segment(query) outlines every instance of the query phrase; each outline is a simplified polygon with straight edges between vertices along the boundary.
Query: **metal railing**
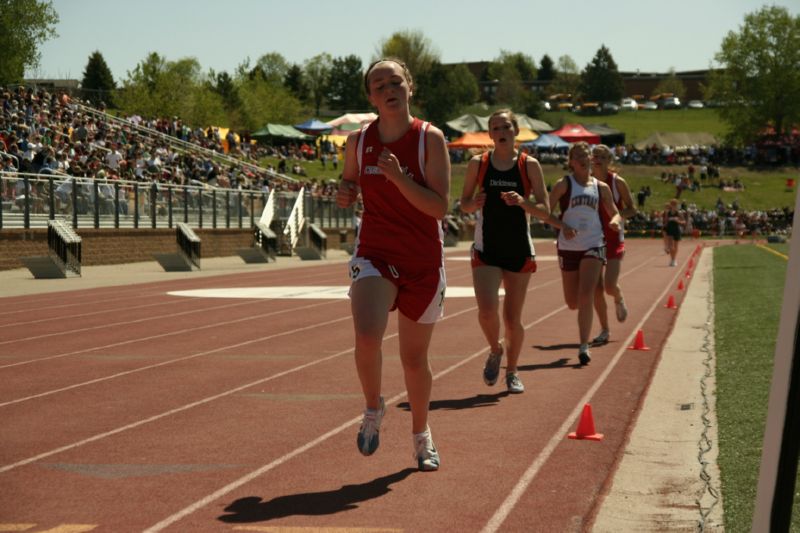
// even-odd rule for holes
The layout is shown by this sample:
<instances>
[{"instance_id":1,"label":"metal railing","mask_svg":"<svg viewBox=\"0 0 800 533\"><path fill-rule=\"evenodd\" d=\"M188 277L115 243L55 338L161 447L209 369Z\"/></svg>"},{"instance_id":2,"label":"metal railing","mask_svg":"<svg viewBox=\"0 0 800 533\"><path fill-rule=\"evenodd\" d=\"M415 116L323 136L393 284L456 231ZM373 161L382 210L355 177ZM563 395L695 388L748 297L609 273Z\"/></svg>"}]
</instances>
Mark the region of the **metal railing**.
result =
<instances>
[{"instance_id":1,"label":"metal railing","mask_svg":"<svg viewBox=\"0 0 800 533\"><path fill-rule=\"evenodd\" d=\"M158 182L97 179L88 177L0 172L0 230L12 228L46 228L49 220L59 219L68 221L72 228L174 228L180 221L194 228L254 228L262 214L268 195L262 191L193 185L187 186ZM354 228L353 208L343 209L336 206L335 197L306 195L304 199L304 212L307 222L323 228ZM278 192L275 196L275 220L287 219L297 196L297 192Z\"/></svg>"}]
</instances>

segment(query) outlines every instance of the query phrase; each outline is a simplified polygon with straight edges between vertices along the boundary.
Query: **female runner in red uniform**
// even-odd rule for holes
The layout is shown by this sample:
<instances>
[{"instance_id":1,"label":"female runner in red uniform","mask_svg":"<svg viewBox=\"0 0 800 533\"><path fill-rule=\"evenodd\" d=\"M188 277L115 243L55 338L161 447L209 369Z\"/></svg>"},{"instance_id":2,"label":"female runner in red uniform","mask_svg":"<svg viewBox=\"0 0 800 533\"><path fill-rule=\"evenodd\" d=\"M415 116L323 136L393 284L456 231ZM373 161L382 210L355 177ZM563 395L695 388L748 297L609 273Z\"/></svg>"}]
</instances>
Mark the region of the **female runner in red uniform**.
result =
<instances>
[{"instance_id":1,"label":"female runner in red uniform","mask_svg":"<svg viewBox=\"0 0 800 533\"><path fill-rule=\"evenodd\" d=\"M356 440L361 454L370 455L378 448L380 424L385 410L381 394L382 340L391 310L398 309L399 348L412 415L412 428L415 456L419 470L438 470L439 457L428 426L428 412L432 381L428 350L435 323L442 315L445 284L441 220L449 208L450 165L444 136L439 129L410 115L409 102L414 90L412 76L403 62L396 59L382 59L372 64L365 73L365 87L370 103L378 110L378 119L348 136L343 176L336 196L339 207L350 207L361 191L364 209L350 266L351 287L350 294L355 334L355 361L367 408Z\"/></svg>"},{"instance_id":2,"label":"female runner in red uniform","mask_svg":"<svg viewBox=\"0 0 800 533\"><path fill-rule=\"evenodd\" d=\"M624 235L624 220L635 216L636 212L630 190L625 180L615 172L611 165L613 161L613 154L608 146L601 144L593 147L592 154L592 175L609 186L614 202L618 209L621 219L619 230L613 230L604 224L604 232L606 243L606 264L601 273L599 282L595 292L594 305L601 327L601 333L591 341L593 345L601 345L608 342L610 330L608 316L608 308L605 298L605 294L612 296L615 303L616 318L620 322L624 322L627 318L628 312L619 282L622 260L625 254ZM604 215L604 222L609 218Z\"/></svg>"}]
</instances>

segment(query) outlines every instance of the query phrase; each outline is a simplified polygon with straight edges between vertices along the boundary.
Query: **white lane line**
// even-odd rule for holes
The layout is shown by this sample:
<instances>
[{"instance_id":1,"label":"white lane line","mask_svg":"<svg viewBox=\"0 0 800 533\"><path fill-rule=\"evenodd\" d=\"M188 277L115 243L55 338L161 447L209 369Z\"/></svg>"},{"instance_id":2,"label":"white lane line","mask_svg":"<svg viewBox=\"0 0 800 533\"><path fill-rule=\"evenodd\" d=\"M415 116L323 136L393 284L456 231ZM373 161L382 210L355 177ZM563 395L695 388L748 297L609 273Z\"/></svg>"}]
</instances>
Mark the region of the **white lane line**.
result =
<instances>
[{"instance_id":1,"label":"white lane line","mask_svg":"<svg viewBox=\"0 0 800 533\"><path fill-rule=\"evenodd\" d=\"M517 483L481 531L481 533L493 533L497 531L509 515L540 470L552 454L559 443L563 442L565 435L581 412L584 406L606 380L632 342L636 334L653 312L657 306L661 305L665 295L671 290L676 280L685 272L681 268L676 270L672 280L654 301L617 352L611 361L593 384L581 398L558 429L522 475Z\"/></svg>"},{"instance_id":2,"label":"white lane line","mask_svg":"<svg viewBox=\"0 0 800 533\"><path fill-rule=\"evenodd\" d=\"M1 369L19 366L56 359L73 355L93 352L99 350L127 345L177 335L243 322L250 320L255 320L278 314L330 304L336 302L323 302L295 308L287 309L249 316L224 322L220 322L154 335L88 348L84 348L77 350L60 354L33 359L0 366ZM254 302L242 302L244 303L231 304L224 306L219 306L209 309L205 311L222 309L234 306L247 305ZM179 315L167 315L163 318L166 318Z\"/></svg>"},{"instance_id":3,"label":"white lane line","mask_svg":"<svg viewBox=\"0 0 800 533\"><path fill-rule=\"evenodd\" d=\"M34 399L39 398L93 384L148 370L199 357L255 343L264 341L278 337L293 334L338 322L351 319L350 315L339 318L273 334L262 337L193 354L150 365L145 366L103 377L32 395L0 403L0 407L11 405ZM278 311L270 314L277 314L289 311ZM304 307L313 307L319 304ZM299 309L297 308L290 310L293 311Z\"/></svg>"}]
</instances>

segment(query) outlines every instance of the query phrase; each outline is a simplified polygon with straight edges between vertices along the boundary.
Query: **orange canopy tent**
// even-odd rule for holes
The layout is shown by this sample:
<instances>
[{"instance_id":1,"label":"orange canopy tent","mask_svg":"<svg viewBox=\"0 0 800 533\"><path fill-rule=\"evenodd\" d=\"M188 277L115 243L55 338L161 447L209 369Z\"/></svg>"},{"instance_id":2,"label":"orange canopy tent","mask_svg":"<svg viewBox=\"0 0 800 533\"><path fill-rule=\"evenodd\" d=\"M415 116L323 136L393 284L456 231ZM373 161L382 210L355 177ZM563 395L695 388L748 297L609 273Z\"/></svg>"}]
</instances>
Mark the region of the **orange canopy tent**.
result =
<instances>
[{"instance_id":1,"label":"orange canopy tent","mask_svg":"<svg viewBox=\"0 0 800 533\"><path fill-rule=\"evenodd\" d=\"M455 149L484 148L490 148L494 146L494 144L489 135L488 132L467 132L461 137L452 142L448 143L448 148Z\"/></svg>"}]
</instances>

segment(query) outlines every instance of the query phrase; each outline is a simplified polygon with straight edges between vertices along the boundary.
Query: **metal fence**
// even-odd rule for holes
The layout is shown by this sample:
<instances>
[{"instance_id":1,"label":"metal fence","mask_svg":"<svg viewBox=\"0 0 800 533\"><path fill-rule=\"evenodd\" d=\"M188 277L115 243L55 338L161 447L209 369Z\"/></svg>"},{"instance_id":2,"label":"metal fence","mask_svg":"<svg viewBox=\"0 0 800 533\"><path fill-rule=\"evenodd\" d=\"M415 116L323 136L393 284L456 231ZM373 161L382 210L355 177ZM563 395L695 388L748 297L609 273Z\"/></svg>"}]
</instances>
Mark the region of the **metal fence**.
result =
<instances>
[{"instance_id":1,"label":"metal fence","mask_svg":"<svg viewBox=\"0 0 800 533\"><path fill-rule=\"evenodd\" d=\"M166 183L100 179L59 175L26 174L13 172L0 172L0 197L2 201L0 212L0 230L14 228L46 228L49 220L64 219L74 228L174 228L180 221L196 228L253 228L260 218L268 197L266 192L242 189L175 185ZM304 211L307 222L323 228L354 228L353 208L343 209L336 206L335 197L315 196L307 191L304 197ZM298 192L276 192L274 220L286 220L297 197Z\"/></svg>"}]
</instances>

